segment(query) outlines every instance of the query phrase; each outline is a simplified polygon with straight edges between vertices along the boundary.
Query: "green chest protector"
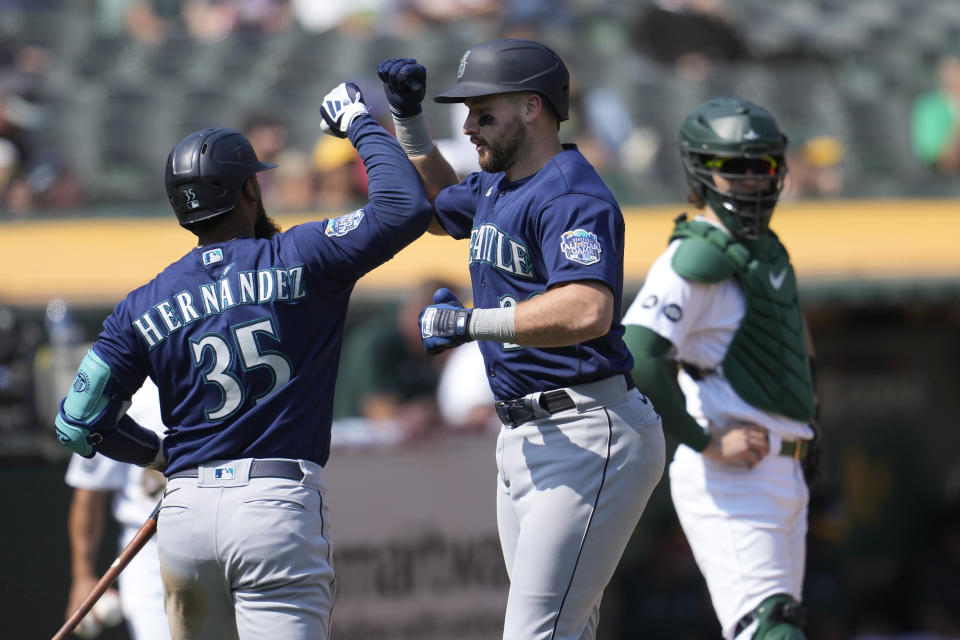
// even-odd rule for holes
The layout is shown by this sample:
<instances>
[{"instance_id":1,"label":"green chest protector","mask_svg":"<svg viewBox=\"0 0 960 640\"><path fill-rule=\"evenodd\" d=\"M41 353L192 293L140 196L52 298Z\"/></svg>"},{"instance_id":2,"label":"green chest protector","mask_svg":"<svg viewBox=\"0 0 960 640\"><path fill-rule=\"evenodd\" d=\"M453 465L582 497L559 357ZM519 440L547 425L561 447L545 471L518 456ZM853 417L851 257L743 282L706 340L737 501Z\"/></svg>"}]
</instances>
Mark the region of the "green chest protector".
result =
<instances>
[{"instance_id":1,"label":"green chest protector","mask_svg":"<svg viewBox=\"0 0 960 640\"><path fill-rule=\"evenodd\" d=\"M812 374L796 280L787 252L772 231L764 238L746 243L739 241L713 225L703 221L688 221L681 215L670 238L683 240L672 260L672 269L685 279L703 283L718 283L734 276L739 280L746 297L746 313L733 338L722 364L724 375L738 395L755 407L802 421L812 421L815 411Z\"/></svg>"}]
</instances>

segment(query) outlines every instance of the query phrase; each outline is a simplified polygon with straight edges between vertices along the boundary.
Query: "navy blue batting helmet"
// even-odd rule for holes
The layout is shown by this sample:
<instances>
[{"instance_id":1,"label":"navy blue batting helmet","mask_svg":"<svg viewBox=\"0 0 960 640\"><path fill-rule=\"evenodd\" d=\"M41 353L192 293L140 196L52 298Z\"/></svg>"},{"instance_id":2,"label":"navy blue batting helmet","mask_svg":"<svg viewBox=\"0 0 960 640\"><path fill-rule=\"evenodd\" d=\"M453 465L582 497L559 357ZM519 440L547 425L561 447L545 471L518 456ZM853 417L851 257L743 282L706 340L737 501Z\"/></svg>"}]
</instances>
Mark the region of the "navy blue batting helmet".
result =
<instances>
[{"instance_id":1,"label":"navy blue batting helmet","mask_svg":"<svg viewBox=\"0 0 960 640\"><path fill-rule=\"evenodd\" d=\"M552 50L540 43L522 39L499 39L479 44L466 51L460 61L457 84L434 97L434 102L449 103L463 102L468 98L518 91L534 91L540 93L554 109L560 121L568 120L569 96L569 73L561 58Z\"/></svg>"},{"instance_id":2,"label":"navy blue batting helmet","mask_svg":"<svg viewBox=\"0 0 960 640\"><path fill-rule=\"evenodd\" d=\"M250 142L238 131L223 127L203 129L187 135L171 151L166 162L165 181L166 193L180 224L185 226L226 213L235 207L243 184L247 178L258 172L276 167L273 163L261 162L257 157Z\"/></svg>"}]
</instances>

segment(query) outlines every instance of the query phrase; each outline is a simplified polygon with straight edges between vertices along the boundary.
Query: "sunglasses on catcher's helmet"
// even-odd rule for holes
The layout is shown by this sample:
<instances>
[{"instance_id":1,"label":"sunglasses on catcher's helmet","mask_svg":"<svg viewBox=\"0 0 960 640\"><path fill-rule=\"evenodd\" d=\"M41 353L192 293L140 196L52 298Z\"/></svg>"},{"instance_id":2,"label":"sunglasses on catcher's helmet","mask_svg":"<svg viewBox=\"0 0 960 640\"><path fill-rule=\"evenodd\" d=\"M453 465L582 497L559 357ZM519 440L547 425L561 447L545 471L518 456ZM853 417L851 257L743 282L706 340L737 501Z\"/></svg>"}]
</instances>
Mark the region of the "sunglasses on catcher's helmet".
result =
<instances>
[{"instance_id":1,"label":"sunglasses on catcher's helmet","mask_svg":"<svg viewBox=\"0 0 960 640\"><path fill-rule=\"evenodd\" d=\"M748 158L739 156L737 157L714 157L704 162L704 167L711 170L715 170L723 174L748 174L760 176L776 176L781 161L771 156Z\"/></svg>"}]
</instances>

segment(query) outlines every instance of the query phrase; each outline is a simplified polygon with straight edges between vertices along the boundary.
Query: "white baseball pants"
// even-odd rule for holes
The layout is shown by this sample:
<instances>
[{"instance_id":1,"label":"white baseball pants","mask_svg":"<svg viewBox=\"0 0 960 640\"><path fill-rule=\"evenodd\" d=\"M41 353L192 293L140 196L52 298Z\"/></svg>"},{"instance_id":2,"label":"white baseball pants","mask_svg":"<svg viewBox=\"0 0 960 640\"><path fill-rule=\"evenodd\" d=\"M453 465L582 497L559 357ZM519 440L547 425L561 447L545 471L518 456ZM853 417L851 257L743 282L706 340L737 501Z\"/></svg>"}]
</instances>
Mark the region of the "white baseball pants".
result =
<instances>
[{"instance_id":1,"label":"white baseball pants","mask_svg":"<svg viewBox=\"0 0 960 640\"><path fill-rule=\"evenodd\" d=\"M687 447L679 446L669 469L673 504L698 566L705 578L724 638L732 639L736 623L769 596L786 592L801 601L805 565L805 542L809 493L799 461L774 453L768 454L753 470L718 464Z\"/></svg>"}]
</instances>

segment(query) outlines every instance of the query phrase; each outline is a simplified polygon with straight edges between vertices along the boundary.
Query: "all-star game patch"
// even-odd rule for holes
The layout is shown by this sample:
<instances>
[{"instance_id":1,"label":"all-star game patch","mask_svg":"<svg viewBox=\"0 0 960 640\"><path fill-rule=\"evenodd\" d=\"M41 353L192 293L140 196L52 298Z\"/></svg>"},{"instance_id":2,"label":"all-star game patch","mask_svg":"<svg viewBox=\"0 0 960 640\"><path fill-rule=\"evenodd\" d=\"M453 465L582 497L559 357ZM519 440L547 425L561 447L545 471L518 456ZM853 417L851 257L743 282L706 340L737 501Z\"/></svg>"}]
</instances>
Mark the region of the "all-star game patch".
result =
<instances>
[{"instance_id":1,"label":"all-star game patch","mask_svg":"<svg viewBox=\"0 0 960 640\"><path fill-rule=\"evenodd\" d=\"M353 230L357 228L364 215L363 210L359 209L351 213L334 218L329 221L325 230L325 234L330 237L341 237Z\"/></svg>"},{"instance_id":2,"label":"all-star game patch","mask_svg":"<svg viewBox=\"0 0 960 640\"><path fill-rule=\"evenodd\" d=\"M561 248L565 257L571 261L586 265L591 265L599 262L602 249L597 235L582 229L563 232L561 236Z\"/></svg>"}]
</instances>

